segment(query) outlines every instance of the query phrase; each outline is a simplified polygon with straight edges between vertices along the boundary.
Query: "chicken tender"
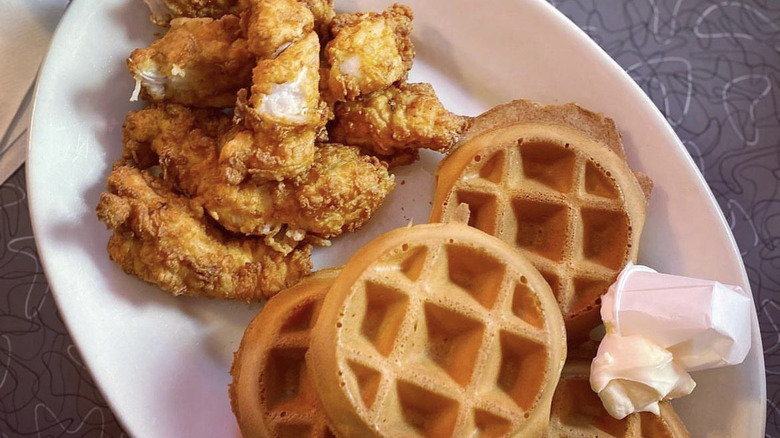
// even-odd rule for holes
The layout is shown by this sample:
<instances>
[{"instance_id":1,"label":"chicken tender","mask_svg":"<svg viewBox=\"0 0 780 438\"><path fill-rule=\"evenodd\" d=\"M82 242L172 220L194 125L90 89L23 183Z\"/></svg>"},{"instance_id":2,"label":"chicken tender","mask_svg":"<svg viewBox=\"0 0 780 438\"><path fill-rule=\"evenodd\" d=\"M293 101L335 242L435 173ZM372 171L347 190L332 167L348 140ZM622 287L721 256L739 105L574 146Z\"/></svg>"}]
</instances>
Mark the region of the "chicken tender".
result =
<instances>
[{"instance_id":1,"label":"chicken tender","mask_svg":"<svg viewBox=\"0 0 780 438\"><path fill-rule=\"evenodd\" d=\"M163 179L170 181L191 197L204 192L211 186L225 183L216 163L220 137L232 129L233 124L230 116L218 110L210 109L193 109L177 104L154 104L142 110L129 112L123 126L123 158L133 160L142 170L157 164L161 167Z\"/></svg>"},{"instance_id":2,"label":"chicken tender","mask_svg":"<svg viewBox=\"0 0 780 438\"><path fill-rule=\"evenodd\" d=\"M236 186L228 184L212 185L200 198L213 217L227 229L243 233L269 236L267 242L282 251L293 242L304 240L309 236L316 236L317 240L334 238L347 231L355 231L368 221L394 187L394 177L378 159L360 154L358 148L335 144L325 144L316 149L312 166L300 175L287 180L258 183L248 181Z\"/></svg>"},{"instance_id":3,"label":"chicken tender","mask_svg":"<svg viewBox=\"0 0 780 438\"><path fill-rule=\"evenodd\" d=\"M201 110L192 111L182 106L170 104L153 106L143 110L129 113L124 125L125 156L141 155L157 157L164 178L182 189L207 210L209 215L227 229L236 232L266 236L266 243L281 252L288 252L312 235L319 242L359 228L368 220L394 186L393 177L377 159L361 155L357 148L331 144L316 148L312 166L298 177L283 181L267 181L259 183L249 180L237 185L226 183L218 161L219 143L218 137L226 128L227 116L217 111Z\"/></svg>"},{"instance_id":4,"label":"chicken tender","mask_svg":"<svg viewBox=\"0 0 780 438\"><path fill-rule=\"evenodd\" d=\"M144 0L151 12L151 21L158 25L167 26L171 20L178 17L201 18L219 18L227 14L238 14L240 7L240 0Z\"/></svg>"},{"instance_id":5,"label":"chicken tender","mask_svg":"<svg viewBox=\"0 0 780 438\"><path fill-rule=\"evenodd\" d=\"M287 252L301 241L313 241L319 245L328 245L327 240L358 229L368 221L394 187L394 177L377 158L362 155L358 148L335 144L325 144L317 148L312 166L299 176L287 180L258 183L247 181L237 186L226 184L212 185L195 199L201 200L211 215L226 229L242 233L266 236L266 243L281 252Z\"/></svg>"},{"instance_id":6,"label":"chicken tender","mask_svg":"<svg viewBox=\"0 0 780 438\"><path fill-rule=\"evenodd\" d=\"M205 209L209 215L227 230L241 233L267 236L265 242L277 251L288 253L298 246L304 236L296 240L281 231L281 225L274 222L271 198L272 181L256 184L250 180L238 185L228 184L224 176L225 171L218 162L220 136L229 134L232 124L230 117L219 111L204 109L193 110L180 105L169 104L165 105L153 105L142 110L128 113L123 127L124 157L144 156L147 163L159 164L163 179L172 183Z\"/></svg>"},{"instance_id":7,"label":"chicken tender","mask_svg":"<svg viewBox=\"0 0 780 438\"><path fill-rule=\"evenodd\" d=\"M414 56L413 45L409 36L413 15L411 9L405 5L394 4L381 14L367 13L337 14L333 20L331 28L333 38L327 45L325 51L330 68L328 80L329 101L352 100L359 96L383 89L396 82L405 80Z\"/></svg>"},{"instance_id":8,"label":"chicken tender","mask_svg":"<svg viewBox=\"0 0 780 438\"><path fill-rule=\"evenodd\" d=\"M211 107L226 108L235 106L237 90L250 85L252 78L252 70L255 65L255 57L248 49L247 39L242 39L238 16L227 15L217 20L206 18L178 18L171 21L171 26L167 33L148 47L134 50L127 61L127 66L136 81L136 89L131 100L135 100L139 97L152 102L171 102L200 107Z\"/></svg>"},{"instance_id":9,"label":"chicken tender","mask_svg":"<svg viewBox=\"0 0 780 438\"><path fill-rule=\"evenodd\" d=\"M236 129L223 141L219 161L224 170L225 180L231 184L238 185L246 181L252 181L259 183L266 181L277 181L300 174L311 166L315 149L316 131L302 127L288 127L284 130L279 127L272 127L271 132L263 131L254 131L247 129Z\"/></svg>"},{"instance_id":10,"label":"chicken tender","mask_svg":"<svg viewBox=\"0 0 780 438\"><path fill-rule=\"evenodd\" d=\"M389 161L396 161L399 156L411 155L421 148L445 152L454 145L467 125L467 118L446 110L437 97L432 86L426 83L396 85L370 94L353 101L337 103L334 109L335 119L329 128L330 136L333 141L346 144L359 146L367 152Z\"/></svg>"},{"instance_id":11,"label":"chicken tender","mask_svg":"<svg viewBox=\"0 0 780 438\"><path fill-rule=\"evenodd\" d=\"M256 120L269 125L274 124L316 127L322 124L324 103L320 100L319 87L319 43L316 33L310 32L294 43L275 59L258 61L253 70L251 92L247 117L252 123ZM267 127L257 126L262 129Z\"/></svg>"},{"instance_id":12,"label":"chicken tender","mask_svg":"<svg viewBox=\"0 0 780 438\"><path fill-rule=\"evenodd\" d=\"M240 93L236 109L236 117L242 121L246 129L237 131L224 142L220 155L220 163L225 167L228 181L237 185L250 176L257 181L286 179L299 174L311 166L315 150L314 142L326 122L326 107L319 94L319 43L316 33L311 32L281 53L277 58L259 61L254 69L251 96L247 99L244 92Z\"/></svg>"},{"instance_id":13,"label":"chicken tender","mask_svg":"<svg viewBox=\"0 0 780 438\"><path fill-rule=\"evenodd\" d=\"M275 215L279 220L290 224L293 228L305 230L325 238L335 237L346 231L355 231L367 222L381 205L389 192L394 188L394 177L378 159L360 154L359 149L338 144L324 144L318 148L312 167L304 174L275 186L272 193Z\"/></svg>"},{"instance_id":14,"label":"chicken tender","mask_svg":"<svg viewBox=\"0 0 780 438\"><path fill-rule=\"evenodd\" d=\"M270 296L298 281L311 271L310 253L312 246L304 245L285 255L271 249L259 238L238 238L226 233L211 223L197 203L177 194L172 184L126 163L117 163L108 180L108 192L102 193L97 209L98 218L114 231L108 242L108 255L125 271L176 295L193 295L249 301L257 301Z\"/></svg>"}]
</instances>

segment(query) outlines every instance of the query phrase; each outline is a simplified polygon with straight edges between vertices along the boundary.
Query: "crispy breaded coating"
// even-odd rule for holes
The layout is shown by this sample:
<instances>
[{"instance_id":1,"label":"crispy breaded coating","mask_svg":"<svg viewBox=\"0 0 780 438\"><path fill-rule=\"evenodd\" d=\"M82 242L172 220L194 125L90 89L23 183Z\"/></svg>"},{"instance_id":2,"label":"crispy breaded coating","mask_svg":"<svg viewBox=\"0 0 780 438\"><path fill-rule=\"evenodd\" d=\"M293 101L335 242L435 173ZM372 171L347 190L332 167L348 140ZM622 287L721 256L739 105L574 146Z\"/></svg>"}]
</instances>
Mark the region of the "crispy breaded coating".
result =
<instances>
[{"instance_id":1,"label":"crispy breaded coating","mask_svg":"<svg viewBox=\"0 0 780 438\"><path fill-rule=\"evenodd\" d=\"M414 56L413 44L409 36L411 31L412 11L408 6L394 4L381 14L371 12L365 13L337 14L333 20L331 27L333 38L327 45L325 51L330 68L328 77L329 101L352 100L359 96L383 89L396 82L405 80Z\"/></svg>"},{"instance_id":2,"label":"crispy breaded coating","mask_svg":"<svg viewBox=\"0 0 780 438\"><path fill-rule=\"evenodd\" d=\"M310 235L325 239L334 237L345 231L353 231L365 223L394 186L393 177L377 159L358 154L358 148L332 144L316 148L312 166L299 176L288 180L257 182L247 180L238 185L228 184L224 178L224 172L218 161L219 145L218 137L224 133L229 117L219 111L193 110L177 105L153 105L145 109L128 113L124 126L125 156L142 154L155 156L162 170L162 177L183 190L207 210L208 214L228 230L242 233L269 236L265 241L279 251L286 252Z\"/></svg>"},{"instance_id":3,"label":"crispy breaded coating","mask_svg":"<svg viewBox=\"0 0 780 438\"><path fill-rule=\"evenodd\" d=\"M257 181L280 180L298 175L311 165L315 149L314 144L317 135L326 123L326 107L319 94L319 43L316 33L310 31L305 37L295 42L274 59L259 60L253 74L253 83L248 103L244 93L240 93L236 109L236 115L247 129L235 131L224 143L220 155L220 163L225 167L229 183L238 184L250 177Z\"/></svg>"},{"instance_id":4,"label":"crispy breaded coating","mask_svg":"<svg viewBox=\"0 0 780 438\"><path fill-rule=\"evenodd\" d=\"M180 18L172 20L168 32L148 47L134 50L127 61L127 66L136 81L136 88L132 100L139 96L145 100L153 102L171 102L200 107L211 107L226 108L235 106L237 90L250 85L252 69L255 65L255 57L248 49L247 40L242 38L238 16L227 15L217 20L206 18Z\"/></svg>"},{"instance_id":5,"label":"crispy breaded coating","mask_svg":"<svg viewBox=\"0 0 780 438\"><path fill-rule=\"evenodd\" d=\"M381 205L387 195L394 187L394 177L378 159L360 154L358 148L335 144L323 144L318 148L312 167L303 174L276 186L272 193L275 215L295 228L306 230L326 238L334 237L346 231L352 232L364 225Z\"/></svg>"},{"instance_id":6,"label":"crispy breaded coating","mask_svg":"<svg viewBox=\"0 0 780 438\"><path fill-rule=\"evenodd\" d=\"M318 126L323 121L322 110L324 103L320 101L319 88L319 43L316 33L310 32L291 45L275 59L259 60L253 71L252 81L247 118L257 119L267 124L277 124L297 126Z\"/></svg>"},{"instance_id":7,"label":"crispy breaded coating","mask_svg":"<svg viewBox=\"0 0 780 438\"><path fill-rule=\"evenodd\" d=\"M387 159L419 149L429 149L444 152L453 146L467 125L467 118L448 111L439 100L432 86L426 83L395 85L348 102L339 102L334 106L335 119L329 127L330 138L336 142L359 146L369 153L374 154L383 159Z\"/></svg>"},{"instance_id":8,"label":"crispy breaded coating","mask_svg":"<svg viewBox=\"0 0 780 438\"><path fill-rule=\"evenodd\" d=\"M226 181L232 184L237 185L249 180L259 183L266 181L278 181L301 173L311 166L315 150L316 131L299 127L283 129L274 126L271 132L242 129L233 131L232 135L225 138L219 159L224 171Z\"/></svg>"},{"instance_id":9,"label":"crispy breaded coating","mask_svg":"<svg viewBox=\"0 0 780 438\"><path fill-rule=\"evenodd\" d=\"M198 203L176 193L173 185L129 164L117 163L108 180L108 192L102 193L97 209L98 218L114 231L108 242L108 252L111 259L121 266L126 273L134 275L176 295L192 295L248 301L257 301L270 296L296 282L311 271L310 245L303 245L286 255L273 250L259 238L238 238L224 232L209 221Z\"/></svg>"},{"instance_id":10,"label":"crispy breaded coating","mask_svg":"<svg viewBox=\"0 0 780 438\"><path fill-rule=\"evenodd\" d=\"M155 164L159 164L163 178L175 185L206 208L209 214L228 230L252 234L262 234L245 225L245 221L256 220L264 224L272 221L272 205L270 201L270 182L257 185L250 181L239 185L228 184L218 161L220 137L231 129L232 124L229 116L218 111L194 110L175 104L161 104L150 106L142 110L129 112L123 125L124 156L141 155L155 157Z\"/></svg>"},{"instance_id":11,"label":"crispy breaded coating","mask_svg":"<svg viewBox=\"0 0 780 438\"><path fill-rule=\"evenodd\" d=\"M179 17L202 18L219 18L227 14L237 14L240 9L240 0L144 0L151 12L150 18L153 23L164 26L169 24L171 20Z\"/></svg>"},{"instance_id":12,"label":"crispy breaded coating","mask_svg":"<svg viewBox=\"0 0 780 438\"><path fill-rule=\"evenodd\" d=\"M314 16L314 28L323 44L327 42L330 38L330 26L335 14L333 6L333 0L299 0L306 4Z\"/></svg>"},{"instance_id":13,"label":"crispy breaded coating","mask_svg":"<svg viewBox=\"0 0 780 438\"><path fill-rule=\"evenodd\" d=\"M220 171L215 164L219 147L219 138L233 128L231 117L221 111L212 109L193 109L177 104L154 104L142 110L128 112L123 127L123 159L133 159L141 169L160 164L163 179L174 182L179 189L192 196L205 191L208 187L224 182ZM143 161L139 161L138 156L143 157Z\"/></svg>"},{"instance_id":14,"label":"crispy breaded coating","mask_svg":"<svg viewBox=\"0 0 780 438\"><path fill-rule=\"evenodd\" d=\"M316 149L312 166L300 175L287 180L258 183L248 181L236 186L228 184L213 185L203 197L205 206L225 228L248 234L271 235L274 240L279 240L278 232L285 232L284 236L299 241L310 235L325 239L333 238L347 231L354 231L363 225L383 202L388 193L394 188L394 178L376 158L361 155L357 148L334 144L326 144Z\"/></svg>"},{"instance_id":15,"label":"crispy breaded coating","mask_svg":"<svg viewBox=\"0 0 780 438\"><path fill-rule=\"evenodd\" d=\"M151 10L153 22L170 28L150 46L133 51L126 63L137 84L131 100L143 99L151 104L142 110L129 112L123 126L123 158L116 163L97 207L97 216L113 232L108 245L109 256L126 271L177 295L194 295L250 301L261 300L294 283L310 272L312 245L328 246L330 239L363 226L380 207L396 183L388 168L416 160L420 147L446 151L460 134L462 118L446 111L427 84L404 85L415 53L410 37L412 17L411 8L396 3L381 13L334 14L333 0L144 0ZM332 140L331 129L344 142Z\"/></svg>"},{"instance_id":16,"label":"crispy breaded coating","mask_svg":"<svg viewBox=\"0 0 780 438\"><path fill-rule=\"evenodd\" d=\"M244 31L249 43L249 50L261 59L267 59L274 58L292 43L302 38L314 29L314 16L307 5L297 0L248 0L248 17Z\"/></svg>"}]
</instances>

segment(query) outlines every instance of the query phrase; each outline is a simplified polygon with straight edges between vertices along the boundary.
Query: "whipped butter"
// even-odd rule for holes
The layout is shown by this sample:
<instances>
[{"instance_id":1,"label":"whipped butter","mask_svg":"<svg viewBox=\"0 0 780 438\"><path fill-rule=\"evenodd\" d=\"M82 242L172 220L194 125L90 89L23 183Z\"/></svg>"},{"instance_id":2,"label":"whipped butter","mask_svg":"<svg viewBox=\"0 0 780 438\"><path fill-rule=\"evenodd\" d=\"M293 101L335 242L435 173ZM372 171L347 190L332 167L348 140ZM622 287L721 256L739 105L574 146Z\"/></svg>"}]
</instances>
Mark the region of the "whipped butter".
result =
<instances>
[{"instance_id":1,"label":"whipped butter","mask_svg":"<svg viewBox=\"0 0 780 438\"><path fill-rule=\"evenodd\" d=\"M591 365L591 387L597 392L608 412L615 418L622 418L634 412L648 411L658 413L658 401L688 395L696 385L688 372L741 363L747 355L751 342L751 312L753 304L750 295L738 287L725 285L717 282L663 274L646 267L629 263L602 299L601 316L606 330L606 334Z\"/></svg>"},{"instance_id":2,"label":"whipped butter","mask_svg":"<svg viewBox=\"0 0 780 438\"><path fill-rule=\"evenodd\" d=\"M659 401L689 395L696 385L685 369L675 362L670 352L644 337L639 335L625 336L608 333L601 342L598 353L591 366L591 385L593 390L597 392L609 414L617 419L621 419L632 413L645 411L659 414Z\"/></svg>"}]
</instances>

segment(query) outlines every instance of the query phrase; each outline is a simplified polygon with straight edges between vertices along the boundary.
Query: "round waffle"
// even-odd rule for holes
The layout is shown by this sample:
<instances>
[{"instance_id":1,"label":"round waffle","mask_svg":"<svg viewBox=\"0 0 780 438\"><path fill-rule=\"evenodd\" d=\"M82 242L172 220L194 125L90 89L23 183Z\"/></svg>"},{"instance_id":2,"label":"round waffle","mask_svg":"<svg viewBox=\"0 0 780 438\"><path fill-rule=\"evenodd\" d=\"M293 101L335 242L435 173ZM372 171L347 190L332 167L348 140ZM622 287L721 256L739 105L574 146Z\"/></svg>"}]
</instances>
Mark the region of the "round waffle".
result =
<instances>
[{"instance_id":1,"label":"round waffle","mask_svg":"<svg viewBox=\"0 0 780 438\"><path fill-rule=\"evenodd\" d=\"M310 332L318 315L324 297L341 269L328 269L314 274L270 299L262 310L251 322L246 329L238 350L235 354L231 371L233 378L229 391L232 408L244 437L332 437L333 435L307 373L305 365L305 354L309 346Z\"/></svg>"},{"instance_id":2,"label":"round waffle","mask_svg":"<svg viewBox=\"0 0 780 438\"><path fill-rule=\"evenodd\" d=\"M660 416L646 412L632 414L621 420L614 419L608 414L597 394L591 389L589 381L590 361L568 361L562 372L552 403L552 409L547 438L690 438L689 433L669 402L665 401L660 403Z\"/></svg>"},{"instance_id":3,"label":"round waffle","mask_svg":"<svg viewBox=\"0 0 780 438\"><path fill-rule=\"evenodd\" d=\"M454 153L442 160L436 173L436 187L430 222L444 222L452 220L458 206L465 203L470 211L469 224L510 244L532 261L552 287L565 319L568 342L585 340L590 330L600 324L598 301L627 262L635 260L652 182L644 175L633 173L628 167L617 130L612 120L570 104L558 106L541 106L532 102L521 100L499 106L476 118Z\"/></svg>"},{"instance_id":4,"label":"round waffle","mask_svg":"<svg viewBox=\"0 0 780 438\"><path fill-rule=\"evenodd\" d=\"M419 225L390 231L367 244L348 261L326 298L313 332L307 363L315 387L338 436L456 437L467 436L539 436L546 430L551 399L565 356L565 335L562 318L550 288L532 264L505 243L463 223Z\"/></svg>"}]
</instances>

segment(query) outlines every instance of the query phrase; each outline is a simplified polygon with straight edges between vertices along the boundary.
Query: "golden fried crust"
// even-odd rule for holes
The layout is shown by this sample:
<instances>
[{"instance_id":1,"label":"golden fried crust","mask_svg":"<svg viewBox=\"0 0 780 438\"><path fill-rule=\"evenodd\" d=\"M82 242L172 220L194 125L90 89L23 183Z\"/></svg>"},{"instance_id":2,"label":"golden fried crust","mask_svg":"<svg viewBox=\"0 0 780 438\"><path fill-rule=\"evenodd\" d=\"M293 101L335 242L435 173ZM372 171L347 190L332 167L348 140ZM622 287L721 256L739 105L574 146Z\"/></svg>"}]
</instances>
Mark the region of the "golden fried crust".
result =
<instances>
[{"instance_id":1,"label":"golden fried crust","mask_svg":"<svg viewBox=\"0 0 780 438\"><path fill-rule=\"evenodd\" d=\"M334 237L346 231L355 231L368 221L394 187L394 178L376 158L360 155L358 148L335 144L325 144L318 147L313 166L302 175L275 187L272 194L275 214L279 221L290 224L294 228L306 230L325 238Z\"/></svg>"},{"instance_id":2,"label":"golden fried crust","mask_svg":"<svg viewBox=\"0 0 780 438\"><path fill-rule=\"evenodd\" d=\"M360 228L371 216L394 186L393 177L377 159L361 155L356 148L339 145L325 145L316 149L312 166L297 177L279 182L273 181L261 183L246 181L237 186L226 184L218 184L211 187L203 198L204 204L214 218L228 229L248 234L272 235L275 241L284 236L300 241L310 234L326 239ZM285 232L276 238L280 230Z\"/></svg>"},{"instance_id":3,"label":"golden fried crust","mask_svg":"<svg viewBox=\"0 0 780 438\"><path fill-rule=\"evenodd\" d=\"M216 166L218 143L217 139L231 128L232 124L230 117L218 110L206 109L192 109L176 104L154 104L142 110L129 112L123 125L124 159L133 159L142 169L160 163L165 179L176 183L178 187L190 195L195 195L214 184L219 183L222 178Z\"/></svg>"},{"instance_id":4,"label":"golden fried crust","mask_svg":"<svg viewBox=\"0 0 780 438\"><path fill-rule=\"evenodd\" d=\"M270 180L280 180L300 174L311 165L315 149L314 142L326 122L326 107L319 94L319 43L316 33L311 32L294 43L274 59L259 60L254 70L251 96L247 99L245 90L239 91L236 109L236 118L243 122L244 129L233 132L224 142L220 154L220 164L226 168L226 176L231 184L239 184L249 177L259 182Z\"/></svg>"},{"instance_id":5,"label":"golden fried crust","mask_svg":"<svg viewBox=\"0 0 780 438\"><path fill-rule=\"evenodd\" d=\"M330 26L335 14L333 6L333 0L299 0L306 4L312 13L314 18L314 28L318 35L321 41L326 42L330 37Z\"/></svg>"},{"instance_id":6,"label":"golden fried crust","mask_svg":"<svg viewBox=\"0 0 780 438\"><path fill-rule=\"evenodd\" d=\"M253 181L258 184L268 181L278 181L304 172L312 163L315 150L316 131L305 127L290 127L283 129L278 126L270 126L268 131L254 131L246 129L235 130L230 135L225 137L220 153L219 160L220 164L224 169L226 181L234 185L238 185L247 181Z\"/></svg>"},{"instance_id":7,"label":"golden fried crust","mask_svg":"<svg viewBox=\"0 0 780 438\"><path fill-rule=\"evenodd\" d=\"M323 123L323 106L319 93L319 50L320 46L316 33L310 32L288 47L276 59L259 60L253 71L253 82L249 99L249 114L243 115L251 121L255 118L269 126L251 124L254 130L268 130L270 125L280 124L285 125L315 127Z\"/></svg>"},{"instance_id":8,"label":"golden fried crust","mask_svg":"<svg viewBox=\"0 0 780 438\"><path fill-rule=\"evenodd\" d=\"M176 193L171 183L154 177L149 172L118 162L108 179L108 192L102 194L97 209L97 215L114 233L109 240L108 249L110 258L121 266L125 272L135 275L176 295L191 295L252 301L262 300L293 284L311 271L310 246L305 245L286 255L274 251L257 238L237 238L225 233L206 218L201 207L191 200Z\"/></svg>"},{"instance_id":9,"label":"golden fried crust","mask_svg":"<svg viewBox=\"0 0 780 438\"><path fill-rule=\"evenodd\" d=\"M204 110L190 110L182 105L153 105L143 110L129 113L124 125L125 156L130 156L129 149L155 156L162 170L163 178L186 192L197 203L205 208L210 216L228 230L248 234L271 236L265 241L279 251L288 252L309 234L322 238L330 238L361 227L379 206L393 187L393 177L377 159L361 155L357 148L338 145L325 145L315 149L312 166L297 177L289 180L258 182L247 180L237 185L229 184L224 177L224 168L218 164L219 137L227 128L229 117L218 111Z\"/></svg>"},{"instance_id":10,"label":"golden fried crust","mask_svg":"<svg viewBox=\"0 0 780 438\"><path fill-rule=\"evenodd\" d=\"M151 21L159 25L168 25L171 20L178 17L203 18L219 18L227 14L237 14L240 9L240 0L144 0L150 9L151 13Z\"/></svg>"},{"instance_id":11,"label":"golden fried crust","mask_svg":"<svg viewBox=\"0 0 780 438\"><path fill-rule=\"evenodd\" d=\"M230 117L218 111L194 110L175 104L153 105L142 110L129 112L124 124L125 156L142 155L139 151L147 151L143 155L153 154L161 167L163 179L168 180L206 208L207 212L226 229L247 234L263 234L258 231L277 227L272 222L272 205L270 199L270 183L256 184L249 180L237 185L229 184L224 176L225 170L218 162L220 136L230 136L234 131Z\"/></svg>"},{"instance_id":12,"label":"golden fried crust","mask_svg":"<svg viewBox=\"0 0 780 438\"><path fill-rule=\"evenodd\" d=\"M238 16L228 15L218 20L207 18L180 18L172 20L170 30L161 38L152 43L149 47L133 51L127 61L127 67L136 80L140 97L150 102L171 102L200 107L212 107L225 108L234 106L237 91L251 83L251 71L255 64L255 59L241 35Z\"/></svg>"},{"instance_id":13,"label":"golden fried crust","mask_svg":"<svg viewBox=\"0 0 780 438\"><path fill-rule=\"evenodd\" d=\"M467 125L467 118L452 113L445 109L437 97L431 85L426 83L416 83L393 86L349 102L338 102L334 108L335 120L331 123L329 131L333 141L359 146L368 152L384 158L391 158L403 152L422 148L445 152L454 145Z\"/></svg>"},{"instance_id":14,"label":"golden fried crust","mask_svg":"<svg viewBox=\"0 0 780 438\"><path fill-rule=\"evenodd\" d=\"M331 28L333 39L327 44L325 52L330 68L328 80L329 101L352 100L361 95L380 90L398 81L404 81L412 64L414 53L413 45L410 38L412 15L411 9L407 6L394 4L381 14L371 13L337 14L333 20Z\"/></svg>"},{"instance_id":15,"label":"golden fried crust","mask_svg":"<svg viewBox=\"0 0 780 438\"><path fill-rule=\"evenodd\" d=\"M249 42L249 50L262 59L274 58L288 45L302 38L314 29L314 16L307 5L296 0L249 0L249 13L244 32Z\"/></svg>"}]
</instances>

